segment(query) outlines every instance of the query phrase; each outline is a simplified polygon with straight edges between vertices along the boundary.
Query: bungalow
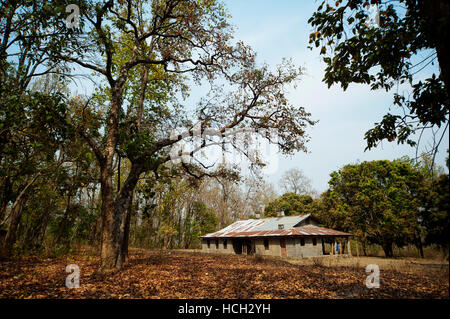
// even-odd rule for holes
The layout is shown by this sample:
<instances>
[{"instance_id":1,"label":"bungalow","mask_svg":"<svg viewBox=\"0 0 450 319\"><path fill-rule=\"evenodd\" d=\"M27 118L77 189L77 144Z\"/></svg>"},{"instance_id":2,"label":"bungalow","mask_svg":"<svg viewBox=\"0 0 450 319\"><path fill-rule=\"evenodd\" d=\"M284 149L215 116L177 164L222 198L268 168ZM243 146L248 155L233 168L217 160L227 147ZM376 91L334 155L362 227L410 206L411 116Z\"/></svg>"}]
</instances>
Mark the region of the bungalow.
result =
<instances>
[{"instance_id":1,"label":"bungalow","mask_svg":"<svg viewBox=\"0 0 450 319\"><path fill-rule=\"evenodd\" d=\"M259 255L284 256L301 258L338 254L346 254L351 255L351 250L348 249L350 242L349 240L352 234L331 229L320 227L318 220L309 214L298 216L285 216L280 212L277 217L257 219L241 220L234 223L219 231L202 236L202 251L210 253L245 254L250 255L254 254Z\"/></svg>"}]
</instances>

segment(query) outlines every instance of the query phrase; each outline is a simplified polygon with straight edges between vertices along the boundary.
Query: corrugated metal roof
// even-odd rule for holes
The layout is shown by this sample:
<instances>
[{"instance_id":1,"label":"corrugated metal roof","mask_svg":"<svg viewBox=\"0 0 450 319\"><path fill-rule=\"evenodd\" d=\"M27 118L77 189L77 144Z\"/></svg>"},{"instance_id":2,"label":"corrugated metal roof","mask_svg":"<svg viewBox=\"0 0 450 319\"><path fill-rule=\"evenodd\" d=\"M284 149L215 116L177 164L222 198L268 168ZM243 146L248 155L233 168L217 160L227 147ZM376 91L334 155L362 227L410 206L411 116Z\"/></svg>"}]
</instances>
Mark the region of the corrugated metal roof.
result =
<instances>
[{"instance_id":1,"label":"corrugated metal roof","mask_svg":"<svg viewBox=\"0 0 450 319\"><path fill-rule=\"evenodd\" d=\"M308 235L327 236L352 236L352 234L336 230L326 228L313 225L307 225L303 226L294 228L295 232L294 235Z\"/></svg>"},{"instance_id":2,"label":"corrugated metal roof","mask_svg":"<svg viewBox=\"0 0 450 319\"><path fill-rule=\"evenodd\" d=\"M213 234L220 234L236 232L246 232L263 231L267 231L278 230L278 225L283 224L285 229L289 229L293 227L310 216L310 214L306 214L308 215L294 216L276 217L260 219L253 219L236 221L230 225L219 231Z\"/></svg>"},{"instance_id":3,"label":"corrugated metal roof","mask_svg":"<svg viewBox=\"0 0 450 319\"><path fill-rule=\"evenodd\" d=\"M260 219L254 219L238 221L217 232L204 235L203 238L228 237L255 237L278 236L351 236L351 234L312 225L307 225L299 227L294 227L302 221L310 217L310 214L306 214L308 215L279 217ZM284 224L284 229L278 229L279 224Z\"/></svg>"}]
</instances>

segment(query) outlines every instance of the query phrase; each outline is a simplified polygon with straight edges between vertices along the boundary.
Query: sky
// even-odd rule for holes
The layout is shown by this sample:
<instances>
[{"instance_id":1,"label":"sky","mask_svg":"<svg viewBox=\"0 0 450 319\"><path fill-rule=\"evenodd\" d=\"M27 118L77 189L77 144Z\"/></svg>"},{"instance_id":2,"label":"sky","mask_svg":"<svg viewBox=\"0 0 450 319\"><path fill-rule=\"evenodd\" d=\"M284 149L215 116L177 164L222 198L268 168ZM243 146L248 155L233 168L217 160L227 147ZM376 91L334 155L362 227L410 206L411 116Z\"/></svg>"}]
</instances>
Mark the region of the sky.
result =
<instances>
[{"instance_id":1,"label":"sky","mask_svg":"<svg viewBox=\"0 0 450 319\"><path fill-rule=\"evenodd\" d=\"M320 3L315 1L281 0L277 1L261 0L226 0L226 5L232 17L231 22L235 27L235 37L249 45L257 52L258 62L265 62L272 66L279 64L283 58L291 58L296 65L303 67L305 71L296 89L289 90L289 97L292 104L302 106L312 114L312 119L319 121L315 126L307 131L311 141L307 144L308 153L298 153L293 156L287 157L281 155L275 160L277 169L272 168L266 176L267 180L273 183L276 189L281 192L278 188L279 179L286 170L293 168L301 169L312 181L312 185L319 193L327 190L330 173L348 164L364 161L387 159L392 160L407 155L414 158L416 150L410 146L384 142L375 149L364 152L366 144L364 134L387 113L392 105L392 92L372 91L365 85L351 85L345 92L338 86L333 86L329 89L322 81L325 67L317 49L311 50L307 48L309 35L313 28L306 22ZM437 158L437 164L445 167L449 139L447 134L442 143ZM422 142L423 148L428 145Z\"/></svg>"},{"instance_id":2,"label":"sky","mask_svg":"<svg viewBox=\"0 0 450 319\"><path fill-rule=\"evenodd\" d=\"M271 158L264 178L273 184L280 196L279 181L284 172L292 168L300 169L311 179L313 187L319 194L327 189L330 173L339 169L345 165L365 161L388 159L392 160L404 156L415 157L416 149L406 145L399 145L395 142L389 143L385 141L375 149L364 151L366 144L364 137L365 132L370 129L388 113L392 103L393 92L371 91L367 85L351 85L345 92L337 85L329 88L322 81L326 65L323 62L318 49L310 50L308 41L312 28L307 22L321 2L310 0L224 0L231 17L230 23L235 27L235 40L241 40L257 52L257 62L266 63L273 67L281 63L283 58L290 58L296 66L302 67L304 72L296 89L291 89L288 94L291 105L304 107L311 115L311 119L320 121L306 132L311 139L307 145L308 153L301 152L288 157L265 150ZM448 133L442 142L435 161L446 170L445 160L449 146ZM93 86L91 82L83 80L70 84L74 92L88 94L92 92ZM191 87L191 99L187 103L196 101L208 92L202 87ZM426 135L421 144L422 149L429 147ZM427 77L426 68L420 76ZM82 74L83 70L79 66L77 70ZM427 71L433 71L432 66Z\"/></svg>"}]
</instances>

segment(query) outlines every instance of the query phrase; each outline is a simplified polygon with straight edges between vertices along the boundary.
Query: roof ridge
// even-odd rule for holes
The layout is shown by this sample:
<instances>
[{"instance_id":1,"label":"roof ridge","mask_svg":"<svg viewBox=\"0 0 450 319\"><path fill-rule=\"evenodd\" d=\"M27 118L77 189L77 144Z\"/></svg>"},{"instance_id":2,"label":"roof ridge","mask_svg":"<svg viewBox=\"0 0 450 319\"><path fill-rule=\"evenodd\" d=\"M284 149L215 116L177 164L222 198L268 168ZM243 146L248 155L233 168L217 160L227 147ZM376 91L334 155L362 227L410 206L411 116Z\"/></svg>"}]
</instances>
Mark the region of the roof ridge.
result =
<instances>
[{"instance_id":1,"label":"roof ridge","mask_svg":"<svg viewBox=\"0 0 450 319\"><path fill-rule=\"evenodd\" d=\"M299 215L295 215L283 216L279 216L259 218L255 219L255 220L272 219L281 218L298 217L302 217L307 215L311 215L309 214L303 214ZM251 217L250 219L240 220L238 221L242 221L251 220Z\"/></svg>"}]
</instances>

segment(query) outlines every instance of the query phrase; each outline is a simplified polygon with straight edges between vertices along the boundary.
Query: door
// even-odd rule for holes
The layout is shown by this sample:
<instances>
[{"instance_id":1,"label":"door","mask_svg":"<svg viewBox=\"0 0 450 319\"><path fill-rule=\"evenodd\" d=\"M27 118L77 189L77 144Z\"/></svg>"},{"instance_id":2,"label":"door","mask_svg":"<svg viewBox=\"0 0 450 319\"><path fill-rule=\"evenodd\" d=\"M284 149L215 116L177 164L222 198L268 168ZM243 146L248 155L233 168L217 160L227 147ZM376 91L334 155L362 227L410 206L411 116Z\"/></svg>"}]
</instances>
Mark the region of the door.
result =
<instances>
[{"instance_id":1,"label":"door","mask_svg":"<svg viewBox=\"0 0 450 319\"><path fill-rule=\"evenodd\" d=\"M235 254L242 254L242 244L241 240L237 239L233 239L232 241L233 249Z\"/></svg>"},{"instance_id":2,"label":"door","mask_svg":"<svg viewBox=\"0 0 450 319\"><path fill-rule=\"evenodd\" d=\"M286 243L284 238L281 238L280 241L281 252L281 256L286 256Z\"/></svg>"}]
</instances>

